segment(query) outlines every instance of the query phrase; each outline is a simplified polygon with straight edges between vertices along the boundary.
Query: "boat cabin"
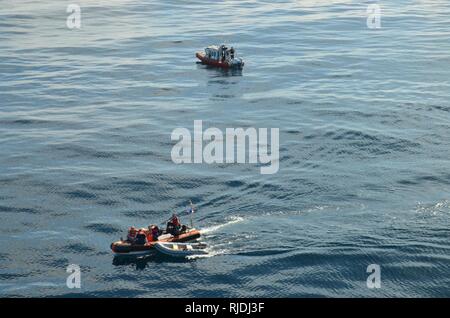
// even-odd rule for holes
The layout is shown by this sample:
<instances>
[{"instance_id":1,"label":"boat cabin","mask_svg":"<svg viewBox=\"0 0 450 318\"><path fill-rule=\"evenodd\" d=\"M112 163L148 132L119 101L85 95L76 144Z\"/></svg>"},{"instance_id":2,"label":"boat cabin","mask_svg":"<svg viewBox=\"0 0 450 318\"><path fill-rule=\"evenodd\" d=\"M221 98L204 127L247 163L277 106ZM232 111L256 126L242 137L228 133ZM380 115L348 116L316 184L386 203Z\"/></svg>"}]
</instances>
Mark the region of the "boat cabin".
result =
<instances>
[{"instance_id":1,"label":"boat cabin","mask_svg":"<svg viewBox=\"0 0 450 318\"><path fill-rule=\"evenodd\" d=\"M208 46L205 50L206 57L210 59L223 62L226 61L232 61L234 58L234 49L233 47L229 48L225 45L221 45L220 47L213 45L212 46Z\"/></svg>"}]
</instances>

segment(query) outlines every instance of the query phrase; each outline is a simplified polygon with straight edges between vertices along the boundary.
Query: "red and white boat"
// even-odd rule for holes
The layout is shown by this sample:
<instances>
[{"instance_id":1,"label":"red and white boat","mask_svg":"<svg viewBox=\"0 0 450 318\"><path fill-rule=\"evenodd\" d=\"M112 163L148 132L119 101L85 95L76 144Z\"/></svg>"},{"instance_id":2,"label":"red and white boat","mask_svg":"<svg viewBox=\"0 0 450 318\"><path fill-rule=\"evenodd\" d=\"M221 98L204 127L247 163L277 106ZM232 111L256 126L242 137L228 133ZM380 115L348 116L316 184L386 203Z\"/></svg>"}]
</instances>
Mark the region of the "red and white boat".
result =
<instances>
[{"instance_id":1,"label":"red and white boat","mask_svg":"<svg viewBox=\"0 0 450 318\"><path fill-rule=\"evenodd\" d=\"M160 235L156 241L152 240L148 240L143 244L133 243L127 240L120 240L112 243L110 247L112 251L115 255L143 255L148 254L152 252L154 248L156 243L183 242L187 242L195 240L201 236L200 231L194 228L188 228L186 227L182 232L175 236L167 233Z\"/></svg>"},{"instance_id":2,"label":"red and white boat","mask_svg":"<svg viewBox=\"0 0 450 318\"><path fill-rule=\"evenodd\" d=\"M196 57L204 64L208 65L222 68L227 69L231 68L236 69L242 69L244 65L244 61L241 58L235 57L235 51L233 47L228 48L226 45L222 45L220 46L209 46L205 48L204 52L197 52Z\"/></svg>"}]
</instances>

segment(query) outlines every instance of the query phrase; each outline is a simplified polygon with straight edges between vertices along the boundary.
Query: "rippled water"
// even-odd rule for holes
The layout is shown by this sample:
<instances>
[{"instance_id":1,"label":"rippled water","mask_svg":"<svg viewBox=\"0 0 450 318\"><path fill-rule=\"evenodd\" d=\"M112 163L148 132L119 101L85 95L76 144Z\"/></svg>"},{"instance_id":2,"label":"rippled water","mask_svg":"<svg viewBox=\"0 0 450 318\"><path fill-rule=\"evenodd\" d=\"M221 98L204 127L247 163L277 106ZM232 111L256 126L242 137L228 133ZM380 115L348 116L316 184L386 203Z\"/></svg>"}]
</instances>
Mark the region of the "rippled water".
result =
<instances>
[{"instance_id":1,"label":"rippled water","mask_svg":"<svg viewBox=\"0 0 450 318\"><path fill-rule=\"evenodd\" d=\"M372 2L335 0L275 1L181 1L114 0L106 1L5 1L0 1L0 295L7 296L264 296L268 297L343 296L450 296L450 162L450 3L446 0L378 1L382 9L382 29L373 30L366 27L366 8ZM193 120L202 119L205 127L280 127L280 171L275 175L260 175L258 165L175 165L171 160L171 131L179 126L193 130ZM199 206L195 226L204 229L203 241L211 245L211 257L185 260L173 260L155 256L142 259L114 259L108 245L124 234L128 225L144 226L164 220L173 209L181 209L190 198ZM247 63L242 73L223 72L196 64L194 53L208 44L231 43ZM72 2L79 2L82 12L82 29L66 28L66 5ZM73 263L82 266L82 289L73 290L66 288L66 266ZM367 265L380 264L382 284L381 289L367 289Z\"/></svg>"}]
</instances>

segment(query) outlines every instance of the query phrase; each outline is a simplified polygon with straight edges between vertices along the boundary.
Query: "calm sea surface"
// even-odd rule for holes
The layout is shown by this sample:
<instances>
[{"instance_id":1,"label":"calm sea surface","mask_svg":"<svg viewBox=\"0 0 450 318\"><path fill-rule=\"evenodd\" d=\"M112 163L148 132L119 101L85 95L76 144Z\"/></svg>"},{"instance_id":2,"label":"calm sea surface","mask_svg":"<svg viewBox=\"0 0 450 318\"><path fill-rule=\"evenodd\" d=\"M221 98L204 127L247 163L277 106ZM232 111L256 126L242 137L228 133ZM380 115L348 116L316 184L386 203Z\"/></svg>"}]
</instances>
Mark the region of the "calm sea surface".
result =
<instances>
[{"instance_id":1,"label":"calm sea surface","mask_svg":"<svg viewBox=\"0 0 450 318\"><path fill-rule=\"evenodd\" d=\"M0 296L222 297L399 296L450 296L450 2L446 0L401 0L372 2L335 0L275 1L161 1L140 0L80 1L1 1L0 13ZM193 130L193 120L203 120L204 128L251 127L280 128L280 171L274 175L261 175L258 165L173 164L170 153L175 142L169 140L172 130L181 126ZM163 221L174 210L181 211L191 198L198 207L193 223L205 232L202 240L211 246L211 257L186 260L176 260L155 256L139 259L117 259L110 253L109 244L124 235L129 225L142 226ZM241 73L220 71L196 64L194 53L208 45L224 43L232 44L247 63ZM77 263L82 269L81 289L66 288L66 266ZM381 29L368 29L366 9L371 2L381 5ZM68 3L81 5L81 29L69 29L66 25ZM371 263L381 265L381 289L366 288L367 268Z\"/></svg>"}]
</instances>

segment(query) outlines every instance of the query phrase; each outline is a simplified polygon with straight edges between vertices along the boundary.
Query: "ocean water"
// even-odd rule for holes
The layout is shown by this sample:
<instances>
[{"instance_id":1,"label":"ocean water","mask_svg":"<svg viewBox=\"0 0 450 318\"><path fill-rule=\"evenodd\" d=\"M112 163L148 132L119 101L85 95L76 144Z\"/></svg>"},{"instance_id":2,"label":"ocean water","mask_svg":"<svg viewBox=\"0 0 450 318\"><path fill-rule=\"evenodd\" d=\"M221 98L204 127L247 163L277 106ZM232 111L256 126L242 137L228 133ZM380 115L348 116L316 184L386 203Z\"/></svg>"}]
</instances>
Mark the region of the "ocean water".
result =
<instances>
[{"instance_id":1,"label":"ocean water","mask_svg":"<svg viewBox=\"0 0 450 318\"><path fill-rule=\"evenodd\" d=\"M1 1L0 13L0 295L4 297L56 296L143 297L439 297L450 297L450 2L445 0L347 1L343 0L265 1L155 1L151 0L67 1ZM262 175L256 164L173 164L170 153L175 143L169 138L175 127L193 129L193 120L202 120L204 127L280 128L280 157L278 174ZM108 245L126 234L127 227L163 222L174 210L181 211L190 199L198 206L193 223L203 231L202 241L211 246L209 257L178 260L153 255L135 259L114 258ZM246 63L242 72L226 72L196 64L194 53L208 45L224 42L234 46ZM67 4L81 5L81 30L66 27ZM66 284L68 264L81 266L81 289L69 289ZM381 29L367 27L367 6L376 3L381 7ZM381 288L369 289L366 283L370 263L381 267Z\"/></svg>"}]
</instances>

